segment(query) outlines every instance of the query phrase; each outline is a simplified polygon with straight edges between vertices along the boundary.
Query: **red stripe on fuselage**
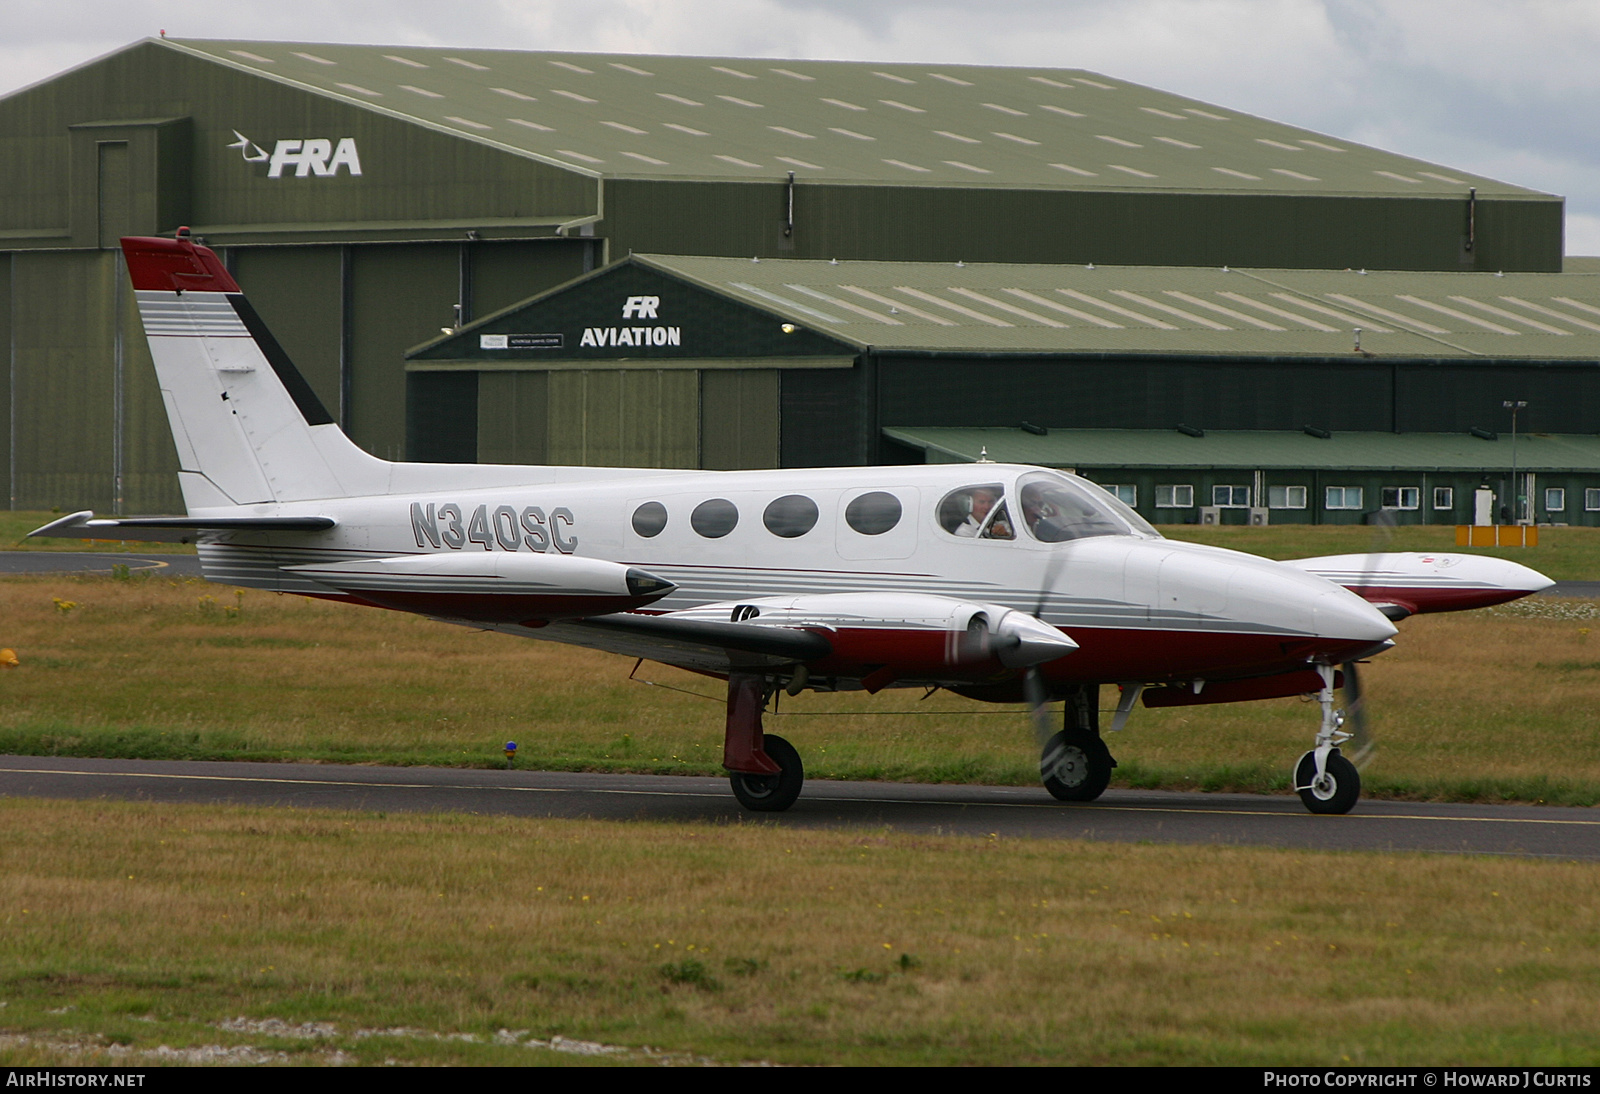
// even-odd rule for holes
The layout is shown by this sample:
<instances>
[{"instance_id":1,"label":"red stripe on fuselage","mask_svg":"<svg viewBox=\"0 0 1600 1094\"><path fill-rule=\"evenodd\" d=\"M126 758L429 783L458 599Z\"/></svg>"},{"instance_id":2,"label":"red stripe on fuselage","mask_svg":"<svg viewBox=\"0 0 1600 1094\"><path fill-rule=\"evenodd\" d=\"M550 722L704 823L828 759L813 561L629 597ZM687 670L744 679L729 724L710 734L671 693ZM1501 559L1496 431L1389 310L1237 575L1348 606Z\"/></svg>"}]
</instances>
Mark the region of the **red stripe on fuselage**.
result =
<instances>
[{"instance_id":1,"label":"red stripe on fuselage","mask_svg":"<svg viewBox=\"0 0 1600 1094\"><path fill-rule=\"evenodd\" d=\"M1079 651L1040 666L1047 681L1061 684L1134 680L1149 682L1260 676L1304 669L1310 660L1337 662L1372 647L1371 640L1347 640L1278 634L1070 627L1066 631L1079 645ZM841 628L827 632L835 653L809 666L815 674L856 678L885 664L896 667L898 680L966 678L984 680L1020 675L1021 670L1006 670L993 658L954 666L947 661L944 631L891 628Z\"/></svg>"}]
</instances>

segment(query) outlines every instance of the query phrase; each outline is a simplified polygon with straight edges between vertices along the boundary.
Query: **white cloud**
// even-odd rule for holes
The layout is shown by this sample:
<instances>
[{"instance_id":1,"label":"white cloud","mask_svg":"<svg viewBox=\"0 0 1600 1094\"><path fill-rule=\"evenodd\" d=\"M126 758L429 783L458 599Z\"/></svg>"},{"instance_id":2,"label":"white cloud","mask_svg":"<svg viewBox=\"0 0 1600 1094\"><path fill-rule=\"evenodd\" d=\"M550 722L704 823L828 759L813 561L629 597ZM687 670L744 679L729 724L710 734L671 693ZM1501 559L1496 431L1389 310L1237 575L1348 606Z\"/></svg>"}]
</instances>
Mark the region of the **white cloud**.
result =
<instances>
[{"instance_id":1,"label":"white cloud","mask_svg":"<svg viewBox=\"0 0 1600 1094\"><path fill-rule=\"evenodd\" d=\"M1566 255L1600 256L1600 216L1589 214L1575 214L1569 213L1566 220Z\"/></svg>"}]
</instances>

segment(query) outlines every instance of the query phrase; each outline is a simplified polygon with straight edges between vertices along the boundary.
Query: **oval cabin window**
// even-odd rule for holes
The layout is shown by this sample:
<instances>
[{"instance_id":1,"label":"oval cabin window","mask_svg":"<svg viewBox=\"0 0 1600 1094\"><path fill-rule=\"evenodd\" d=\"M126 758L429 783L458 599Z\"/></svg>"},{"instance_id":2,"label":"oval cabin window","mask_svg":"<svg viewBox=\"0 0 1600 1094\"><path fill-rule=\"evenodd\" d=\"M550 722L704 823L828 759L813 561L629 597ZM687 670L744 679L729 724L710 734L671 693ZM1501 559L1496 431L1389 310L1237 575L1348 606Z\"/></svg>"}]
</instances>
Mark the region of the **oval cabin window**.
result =
<instances>
[{"instance_id":1,"label":"oval cabin window","mask_svg":"<svg viewBox=\"0 0 1600 1094\"><path fill-rule=\"evenodd\" d=\"M632 517L632 526L636 534L644 538L656 537L666 527L668 516L666 508L660 502L647 502L637 508Z\"/></svg>"},{"instance_id":2,"label":"oval cabin window","mask_svg":"<svg viewBox=\"0 0 1600 1094\"><path fill-rule=\"evenodd\" d=\"M845 519L851 528L864 535L880 535L894 528L901 521L902 507L898 497L880 490L858 496L846 506Z\"/></svg>"},{"instance_id":3,"label":"oval cabin window","mask_svg":"<svg viewBox=\"0 0 1600 1094\"><path fill-rule=\"evenodd\" d=\"M803 495L788 495L776 499L767 506L763 515L763 522L770 533L783 538L796 538L804 535L813 529L819 519L819 511L815 501Z\"/></svg>"},{"instance_id":4,"label":"oval cabin window","mask_svg":"<svg viewBox=\"0 0 1600 1094\"><path fill-rule=\"evenodd\" d=\"M690 518L691 526L696 533L707 538L720 538L727 535L736 527L739 517L737 509L732 502L725 499L710 499L699 504L693 511Z\"/></svg>"}]
</instances>

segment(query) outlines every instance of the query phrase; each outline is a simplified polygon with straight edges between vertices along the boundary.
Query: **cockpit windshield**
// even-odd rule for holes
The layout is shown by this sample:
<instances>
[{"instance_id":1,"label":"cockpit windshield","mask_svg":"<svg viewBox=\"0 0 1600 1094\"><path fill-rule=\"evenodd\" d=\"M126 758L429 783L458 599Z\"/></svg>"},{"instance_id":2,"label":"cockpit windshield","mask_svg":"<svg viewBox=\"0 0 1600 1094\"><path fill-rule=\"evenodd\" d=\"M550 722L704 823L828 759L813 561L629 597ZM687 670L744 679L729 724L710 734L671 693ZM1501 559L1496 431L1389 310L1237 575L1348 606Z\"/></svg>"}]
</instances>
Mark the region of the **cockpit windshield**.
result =
<instances>
[{"instance_id":1,"label":"cockpit windshield","mask_svg":"<svg viewBox=\"0 0 1600 1094\"><path fill-rule=\"evenodd\" d=\"M1037 541L1052 543L1107 535L1136 535L1159 538L1159 533L1132 509L1113 496L1090 483L1050 471L1036 471L1027 474L1018 479L1016 497L1024 525Z\"/></svg>"}]
</instances>

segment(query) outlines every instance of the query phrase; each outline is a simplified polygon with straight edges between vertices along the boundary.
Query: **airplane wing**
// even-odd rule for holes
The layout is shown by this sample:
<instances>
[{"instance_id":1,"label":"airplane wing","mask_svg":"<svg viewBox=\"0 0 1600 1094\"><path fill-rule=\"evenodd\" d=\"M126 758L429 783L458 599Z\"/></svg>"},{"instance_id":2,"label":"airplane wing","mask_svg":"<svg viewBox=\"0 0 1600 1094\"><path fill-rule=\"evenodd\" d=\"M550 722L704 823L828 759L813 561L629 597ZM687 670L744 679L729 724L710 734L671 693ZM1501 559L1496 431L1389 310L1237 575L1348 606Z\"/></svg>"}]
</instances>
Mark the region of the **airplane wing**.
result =
<instances>
[{"instance_id":1,"label":"airplane wing","mask_svg":"<svg viewBox=\"0 0 1600 1094\"><path fill-rule=\"evenodd\" d=\"M304 532L323 531L334 527L337 522L333 518L318 516L231 517L227 518L171 517L95 518L92 511L81 511L58 519L28 533L28 537L49 537L186 543L195 541L199 533L206 531L281 531Z\"/></svg>"},{"instance_id":2,"label":"airplane wing","mask_svg":"<svg viewBox=\"0 0 1600 1094\"><path fill-rule=\"evenodd\" d=\"M705 605L662 614L620 613L565 621L519 633L662 662L695 671L719 674L785 666L804 666L813 674L860 680L872 691L894 683L988 679L1075 653L1078 645L1060 630L1014 609L929 594L889 593L793 595Z\"/></svg>"}]
</instances>

